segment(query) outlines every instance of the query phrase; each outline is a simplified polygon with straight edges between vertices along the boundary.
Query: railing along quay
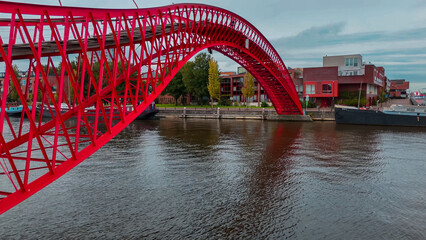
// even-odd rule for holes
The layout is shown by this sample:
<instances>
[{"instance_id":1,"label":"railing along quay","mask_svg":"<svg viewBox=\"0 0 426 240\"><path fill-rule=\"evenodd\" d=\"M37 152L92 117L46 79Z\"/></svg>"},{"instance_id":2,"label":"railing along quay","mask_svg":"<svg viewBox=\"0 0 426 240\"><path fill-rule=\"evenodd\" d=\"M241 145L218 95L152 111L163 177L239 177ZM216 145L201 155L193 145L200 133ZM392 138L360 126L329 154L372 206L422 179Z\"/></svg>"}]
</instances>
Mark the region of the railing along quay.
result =
<instances>
[{"instance_id":1,"label":"railing along quay","mask_svg":"<svg viewBox=\"0 0 426 240\"><path fill-rule=\"evenodd\" d=\"M297 121L312 121L311 115L289 116L284 116L278 115L274 109L270 108L207 108L165 107L156 107L160 111L156 116L163 117L172 117L189 118L230 119L247 119L270 120ZM325 117L320 117L315 120L330 120L330 116L327 114L321 114ZM334 121L334 111L332 115ZM317 114L312 115L317 117Z\"/></svg>"}]
</instances>

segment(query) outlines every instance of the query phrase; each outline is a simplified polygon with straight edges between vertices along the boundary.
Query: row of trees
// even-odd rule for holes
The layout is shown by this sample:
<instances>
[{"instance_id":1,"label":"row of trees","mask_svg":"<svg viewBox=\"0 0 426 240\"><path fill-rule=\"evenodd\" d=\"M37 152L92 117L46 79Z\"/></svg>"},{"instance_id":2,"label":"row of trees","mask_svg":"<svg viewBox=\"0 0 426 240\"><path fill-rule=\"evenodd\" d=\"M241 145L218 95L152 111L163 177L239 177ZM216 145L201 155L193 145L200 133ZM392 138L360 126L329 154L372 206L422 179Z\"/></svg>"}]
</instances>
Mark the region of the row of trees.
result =
<instances>
[{"instance_id":1,"label":"row of trees","mask_svg":"<svg viewBox=\"0 0 426 240\"><path fill-rule=\"evenodd\" d=\"M92 82L90 85L90 77L88 71L85 72L83 94L84 96L93 95L95 91L95 87ZM60 62L55 68L50 65L42 65L45 72L48 68L47 76L60 76L62 67ZM7 101L10 102L20 102L19 97L15 86L11 83L9 86L9 91ZM100 62L96 61L93 62L91 70L93 74L95 80L98 81L100 74ZM80 69L81 71L83 63L81 61L79 66L77 59L71 60L71 66L72 70L76 72ZM13 69L16 77L19 83L21 83L22 77L18 68L17 65L13 65ZM119 63L117 70L117 76L127 69L127 64L124 64L124 71L123 66ZM108 76L104 67L104 70L102 82L102 86L104 87L108 84L107 80ZM117 86L116 89L117 92L121 92L125 90L125 83L123 82ZM42 97L42 93L39 87L37 101L41 101ZM107 62L111 70L113 66L113 62ZM74 92L72 89L69 93L72 95L67 97L73 98ZM137 73L132 73L130 78L135 78L137 75ZM28 99L32 99L33 94L29 94ZM79 73L78 77L78 81L81 81L81 76ZM43 82L43 80L40 73L40 81ZM57 98L57 92L54 97ZM65 75L69 75L66 72Z\"/></svg>"},{"instance_id":2,"label":"row of trees","mask_svg":"<svg viewBox=\"0 0 426 240\"><path fill-rule=\"evenodd\" d=\"M208 88L209 68L209 64L210 60L214 61L209 55L205 53L201 53L195 57L195 61L188 61L178 72L162 93L162 95L168 94L172 96L177 104L177 100L181 97L183 97L189 93L197 99L198 104L203 104L205 101L204 96L209 96Z\"/></svg>"},{"instance_id":3,"label":"row of trees","mask_svg":"<svg viewBox=\"0 0 426 240\"><path fill-rule=\"evenodd\" d=\"M198 104L201 105L207 104L206 103L209 98L212 108L214 100L220 101L220 83L218 63L209 55L205 53L201 53L195 57L194 61L189 61L182 67L162 93L162 95L171 95L175 100L176 105L179 98L183 97L189 93L191 96L195 97ZM255 92L254 79L251 74L247 74L244 78L244 84L242 90L242 92L246 99L253 97Z\"/></svg>"},{"instance_id":4,"label":"row of trees","mask_svg":"<svg viewBox=\"0 0 426 240\"><path fill-rule=\"evenodd\" d=\"M162 94L169 94L175 99L176 105L178 99L187 95L188 93L195 98L198 104L202 105L206 104L209 98L213 108L214 100L220 101L220 83L218 63L207 53L201 53L195 57L194 61L188 61L178 72L163 92ZM242 89L242 92L246 99L251 98L254 94L254 78L249 73L244 79L244 85ZM89 87L89 80L90 78L86 70L85 76L85 80L83 92L84 96L93 94L94 88L93 86ZM17 92L12 83L8 97L8 101L19 101ZM92 66L92 71L95 79L98 79L100 72L100 66L99 62L94 62ZM48 75L53 76L61 73L61 63L56 68L49 67ZM75 71L82 68L81 63L79 67L77 60L71 61L71 68ZM118 92L124 91L125 85L126 84L122 83L116 88ZM14 70L18 80L21 80L17 66L14 66ZM103 74L102 85L108 84L106 80L106 74ZM118 72L124 71L119 63ZM41 98L42 95L40 91L37 98ZM135 77L136 73L135 73L131 77ZM71 91L71 98L73 94L73 91ZM46 70L47 66L42 67ZM33 97L29 96L30 100ZM113 63L107 63L110 65Z\"/></svg>"}]
</instances>

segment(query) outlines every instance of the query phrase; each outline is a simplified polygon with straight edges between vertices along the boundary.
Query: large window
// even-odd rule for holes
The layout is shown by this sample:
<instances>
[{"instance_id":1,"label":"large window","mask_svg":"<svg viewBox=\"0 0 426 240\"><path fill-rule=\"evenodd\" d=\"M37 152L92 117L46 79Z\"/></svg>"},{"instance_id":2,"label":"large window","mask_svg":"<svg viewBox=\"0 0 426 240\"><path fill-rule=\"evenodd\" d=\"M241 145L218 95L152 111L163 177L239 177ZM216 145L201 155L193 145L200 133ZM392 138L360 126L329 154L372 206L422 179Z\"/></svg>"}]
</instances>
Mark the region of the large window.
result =
<instances>
[{"instance_id":1,"label":"large window","mask_svg":"<svg viewBox=\"0 0 426 240\"><path fill-rule=\"evenodd\" d=\"M332 93L332 85L330 84L322 84L322 92L323 94Z\"/></svg>"},{"instance_id":2,"label":"large window","mask_svg":"<svg viewBox=\"0 0 426 240\"><path fill-rule=\"evenodd\" d=\"M358 58L346 58L345 61L345 66L350 67L358 67Z\"/></svg>"},{"instance_id":3,"label":"large window","mask_svg":"<svg viewBox=\"0 0 426 240\"><path fill-rule=\"evenodd\" d=\"M315 84L307 84L306 87L306 94L315 94Z\"/></svg>"}]
</instances>

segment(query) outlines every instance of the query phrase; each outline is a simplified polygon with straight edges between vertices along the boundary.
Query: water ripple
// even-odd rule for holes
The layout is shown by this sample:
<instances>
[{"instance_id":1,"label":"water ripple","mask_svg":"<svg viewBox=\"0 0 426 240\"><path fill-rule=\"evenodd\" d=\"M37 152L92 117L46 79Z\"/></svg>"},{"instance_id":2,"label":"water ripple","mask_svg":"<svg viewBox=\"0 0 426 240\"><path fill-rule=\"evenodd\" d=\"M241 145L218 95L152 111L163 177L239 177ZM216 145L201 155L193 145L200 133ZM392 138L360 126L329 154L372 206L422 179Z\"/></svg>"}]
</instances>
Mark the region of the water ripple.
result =
<instances>
[{"instance_id":1,"label":"water ripple","mask_svg":"<svg viewBox=\"0 0 426 240\"><path fill-rule=\"evenodd\" d=\"M162 119L158 121L141 121L133 123L108 144L83 163L52 184L0 217L0 234L3 239L78 239L83 238L122 239L426 239L425 173L426 131L410 128L390 128L355 126L337 126L333 123L291 123L260 121Z\"/></svg>"}]
</instances>

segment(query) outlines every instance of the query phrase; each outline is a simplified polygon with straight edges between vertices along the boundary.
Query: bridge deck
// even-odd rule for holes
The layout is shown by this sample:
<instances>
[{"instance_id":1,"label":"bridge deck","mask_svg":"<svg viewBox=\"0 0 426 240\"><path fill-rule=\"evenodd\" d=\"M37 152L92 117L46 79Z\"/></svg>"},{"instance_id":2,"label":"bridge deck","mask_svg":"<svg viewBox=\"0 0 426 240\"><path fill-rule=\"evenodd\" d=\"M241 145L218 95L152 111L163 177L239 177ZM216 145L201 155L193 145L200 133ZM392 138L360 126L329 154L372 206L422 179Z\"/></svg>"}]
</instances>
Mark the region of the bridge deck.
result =
<instances>
[{"instance_id":1,"label":"bridge deck","mask_svg":"<svg viewBox=\"0 0 426 240\"><path fill-rule=\"evenodd\" d=\"M33 52L29 43L24 43L22 44L14 44L12 47L12 60L23 59L27 59L33 56ZM59 56L60 54L57 46L56 41L44 41L42 44L42 57L53 56ZM67 54L79 53L82 52L80 43L78 39L67 40ZM99 43L97 37L91 37L87 39L87 51L95 51L100 50ZM112 33L105 35L105 49L116 48L116 43L114 37ZM120 34L120 46L126 46L130 44L130 39L126 30L122 30ZM140 28L134 28L133 42L141 42L143 39ZM149 40L153 38L154 35L151 27L147 26L145 32L145 40ZM159 35L163 34L162 26L157 26L155 31L155 35ZM171 24L165 25L165 33L168 34L171 32ZM8 44L2 44L3 47L7 53ZM179 25L175 23L175 29L176 31ZM34 44L37 49L38 43L34 43ZM3 61L3 59L0 55L0 61ZM62 47L63 45L63 41L60 41Z\"/></svg>"}]
</instances>

